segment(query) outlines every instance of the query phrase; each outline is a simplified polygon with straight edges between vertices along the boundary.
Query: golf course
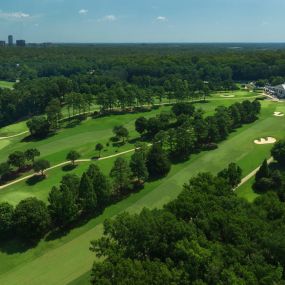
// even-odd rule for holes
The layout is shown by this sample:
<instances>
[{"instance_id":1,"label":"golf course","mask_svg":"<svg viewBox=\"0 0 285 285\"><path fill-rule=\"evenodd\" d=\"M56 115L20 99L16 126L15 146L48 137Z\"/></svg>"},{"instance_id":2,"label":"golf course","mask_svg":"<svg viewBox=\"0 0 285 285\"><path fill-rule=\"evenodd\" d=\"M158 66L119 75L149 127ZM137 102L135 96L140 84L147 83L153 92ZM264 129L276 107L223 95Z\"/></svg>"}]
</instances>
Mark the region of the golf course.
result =
<instances>
[{"instance_id":1,"label":"golf course","mask_svg":"<svg viewBox=\"0 0 285 285\"><path fill-rule=\"evenodd\" d=\"M27 285L46 284L88 284L90 270L95 257L89 250L90 241L100 237L103 232L103 223L105 219L112 218L125 211L132 213L138 213L145 207L152 209L162 207L171 200L175 199L182 190L183 185L200 172L211 172L216 174L233 161L239 165L242 169L244 177L260 166L263 160L270 157L271 143L259 145L253 142L262 138L272 137L277 140L284 139L285 127L285 117L274 116L275 112L285 113L285 104L261 99L261 113L258 120L251 124L245 125L231 133L227 140L220 143L218 149L198 153L191 156L190 160L173 165L171 170L167 177L151 182L147 182L142 190L132 194L125 199L106 208L101 215L59 236L46 238L40 241L35 247L29 248L14 241L6 242L0 245L0 284L16 285L21 284ZM77 150L81 155L81 159L86 161L79 162L76 168L68 172L80 175L87 169L90 163L96 163L104 173L108 174L117 156L129 159L139 138L139 134L135 130L135 121L139 116L151 117L170 110L171 106L161 106L160 108L143 113L136 113L117 115L95 118L90 117L71 126L67 124L54 135L42 140L35 141L25 140L27 128L25 122L20 122L0 129L0 162L4 162L10 153L17 150L23 151L29 148L36 148L40 150L42 158L49 160L53 169L47 171L47 178L34 184L31 178L20 181L8 186L3 185L0 191L0 201L14 205L29 197L35 197L46 202L52 186L59 185L61 179L68 171L60 164L66 161L66 154L71 150ZM235 102L240 102L246 99L254 99L258 94L242 91L235 91L221 98L221 93L214 94L205 102L195 103L195 107L203 109L206 115L211 115L219 105L228 106ZM118 124L123 125L129 130L129 138L127 143L122 146L111 145L112 129ZM237 195L252 202L257 195L251 189L249 180L235 190ZM101 142L104 146L101 160L94 159L96 155L95 144ZM30 172L22 176L34 174Z\"/></svg>"}]
</instances>

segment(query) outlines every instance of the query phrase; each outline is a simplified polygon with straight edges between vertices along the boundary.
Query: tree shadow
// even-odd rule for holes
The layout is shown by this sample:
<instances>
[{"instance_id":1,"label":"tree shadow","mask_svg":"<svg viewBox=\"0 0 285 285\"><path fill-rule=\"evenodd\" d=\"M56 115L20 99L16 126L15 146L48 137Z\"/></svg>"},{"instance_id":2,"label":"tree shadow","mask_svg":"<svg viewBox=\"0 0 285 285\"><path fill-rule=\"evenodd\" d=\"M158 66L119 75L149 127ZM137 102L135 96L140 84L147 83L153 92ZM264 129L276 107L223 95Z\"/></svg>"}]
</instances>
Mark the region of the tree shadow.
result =
<instances>
[{"instance_id":1,"label":"tree shadow","mask_svg":"<svg viewBox=\"0 0 285 285\"><path fill-rule=\"evenodd\" d=\"M68 172L73 170L77 168L78 165L74 164L76 165L70 164L66 164L68 165L64 165L62 168L62 169L64 172Z\"/></svg>"},{"instance_id":2,"label":"tree shadow","mask_svg":"<svg viewBox=\"0 0 285 285\"><path fill-rule=\"evenodd\" d=\"M20 177L20 173L17 171L12 171L2 176L0 181L0 185L3 185L10 181L14 180Z\"/></svg>"},{"instance_id":3,"label":"tree shadow","mask_svg":"<svg viewBox=\"0 0 285 285\"><path fill-rule=\"evenodd\" d=\"M128 143L133 144L133 145L136 144L136 143L141 141L141 139L139 138L135 138L128 140Z\"/></svg>"},{"instance_id":4,"label":"tree shadow","mask_svg":"<svg viewBox=\"0 0 285 285\"><path fill-rule=\"evenodd\" d=\"M16 238L15 239L7 240L0 243L0 252L6 253L6 254L10 255L19 253L23 253L32 248L36 247L39 241L29 242L25 242Z\"/></svg>"},{"instance_id":5,"label":"tree shadow","mask_svg":"<svg viewBox=\"0 0 285 285\"><path fill-rule=\"evenodd\" d=\"M125 145L126 143L127 142L119 141L121 142L116 142L112 143L113 148L114 147L118 147L119 148Z\"/></svg>"},{"instance_id":6,"label":"tree shadow","mask_svg":"<svg viewBox=\"0 0 285 285\"><path fill-rule=\"evenodd\" d=\"M37 137L35 137L31 135L28 136L23 138L21 141L22 142L36 142L44 140L54 136L57 135L57 132L51 132L45 136Z\"/></svg>"},{"instance_id":7,"label":"tree shadow","mask_svg":"<svg viewBox=\"0 0 285 285\"><path fill-rule=\"evenodd\" d=\"M81 124L82 120L77 119L75 120L70 121L65 124L64 128L73 128Z\"/></svg>"},{"instance_id":8,"label":"tree shadow","mask_svg":"<svg viewBox=\"0 0 285 285\"><path fill-rule=\"evenodd\" d=\"M27 178L26 184L29 184L27 185L32 186L42 181L47 177L42 175L36 175L35 173L35 175L31 177L28 180Z\"/></svg>"}]
</instances>

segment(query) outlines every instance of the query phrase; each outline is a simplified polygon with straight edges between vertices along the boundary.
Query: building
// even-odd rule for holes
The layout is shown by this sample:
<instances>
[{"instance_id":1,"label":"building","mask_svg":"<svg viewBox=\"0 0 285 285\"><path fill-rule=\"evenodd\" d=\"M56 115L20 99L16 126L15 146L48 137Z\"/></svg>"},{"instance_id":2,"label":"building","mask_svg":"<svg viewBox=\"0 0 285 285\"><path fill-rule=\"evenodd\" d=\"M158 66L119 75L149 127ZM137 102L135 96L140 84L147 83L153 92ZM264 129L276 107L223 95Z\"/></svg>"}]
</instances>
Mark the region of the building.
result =
<instances>
[{"instance_id":1,"label":"building","mask_svg":"<svg viewBox=\"0 0 285 285\"><path fill-rule=\"evenodd\" d=\"M266 86L265 89L264 89L267 94L277 97L279 99L285 99L285 83L283 84L282 84L275 86Z\"/></svg>"},{"instance_id":2,"label":"building","mask_svg":"<svg viewBox=\"0 0 285 285\"><path fill-rule=\"evenodd\" d=\"M6 42L4 41L0 41L0 47L4 47L6 44Z\"/></svg>"},{"instance_id":3,"label":"building","mask_svg":"<svg viewBox=\"0 0 285 285\"><path fill-rule=\"evenodd\" d=\"M26 45L26 44L25 40L17 40L16 42L16 46L21 47L27 46Z\"/></svg>"},{"instance_id":4,"label":"building","mask_svg":"<svg viewBox=\"0 0 285 285\"><path fill-rule=\"evenodd\" d=\"M10 35L8 37L8 44L9 46L13 46L13 37L14 36Z\"/></svg>"}]
</instances>

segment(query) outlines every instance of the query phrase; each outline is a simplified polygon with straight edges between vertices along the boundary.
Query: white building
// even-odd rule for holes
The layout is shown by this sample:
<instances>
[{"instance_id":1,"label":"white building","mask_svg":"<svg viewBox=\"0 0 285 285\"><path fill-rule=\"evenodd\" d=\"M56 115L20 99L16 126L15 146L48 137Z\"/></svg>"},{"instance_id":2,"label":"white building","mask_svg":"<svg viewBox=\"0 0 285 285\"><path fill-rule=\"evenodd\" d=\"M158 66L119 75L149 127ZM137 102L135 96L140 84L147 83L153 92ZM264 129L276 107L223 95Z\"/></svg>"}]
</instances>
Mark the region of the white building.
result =
<instances>
[{"instance_id":1,"label":"white building","mask_svg":"<svg viewBox=\"0 0 285 285\"><path fill-rule=\"evenodd\" d=\"M285 99L285 83L283 84L282 84L275 86L266 86L265 88L265 92L280 99Z\"/></svg>"}]
</instances>

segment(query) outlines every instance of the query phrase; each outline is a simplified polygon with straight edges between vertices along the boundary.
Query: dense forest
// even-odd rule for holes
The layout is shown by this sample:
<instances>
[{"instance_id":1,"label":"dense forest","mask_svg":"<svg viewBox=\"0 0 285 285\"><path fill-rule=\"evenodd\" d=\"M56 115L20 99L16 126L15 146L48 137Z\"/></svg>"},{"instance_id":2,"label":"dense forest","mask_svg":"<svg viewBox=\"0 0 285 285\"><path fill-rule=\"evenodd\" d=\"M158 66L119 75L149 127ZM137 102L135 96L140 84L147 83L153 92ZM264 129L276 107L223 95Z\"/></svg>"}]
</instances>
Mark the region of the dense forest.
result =
<instances>
[{"instance_id":1,"label":"dense forest","mask_svg":"<svg viewBox=\"0 0 285 285\"><path fill-rule=\"evenodd\" d=\"M59 99L61 106L67 105L69 109L75 106L83 110L93 103L98 103L103 111L117 107L124 108L153 104L154 99L162 100L164 98L171 100L181 101L207 95L216 90L231 90L236 88L235 81L257 81L261 87L268 82L275 84L285 81L285 51L281 49L234 49L227 46L205 45L183 45L179 46L171 45L117 45L99 46L58 46L17 49L0 48L0 80L17 81L14 90L0 90L0 126L14 122L22 118L42 114L52 99Z\"/></svg>"},{"instance_id":2,"label":"dense forest","mask_svg":"<svg viewBox=\"0 0 285 285\"><path fill-rule=\"evenodd\" d=\"M161 210L152 210L144 209L140 214L132 215L124 212L114 220L109 220L105 222L103 237L93 242L91 248L102 261L95 261L92 272L92 284L186 284L202 285L207 284L237 284L252 285L285 284L284 271L285 262L284 257L284 228L285 210L284 203L277 193L269 191L251 203L237 197L228 181L224 179L222 175L214 176L208 173L202 173L191 179L177 199L167 205Z\"/></svg>"}]
</instances>

